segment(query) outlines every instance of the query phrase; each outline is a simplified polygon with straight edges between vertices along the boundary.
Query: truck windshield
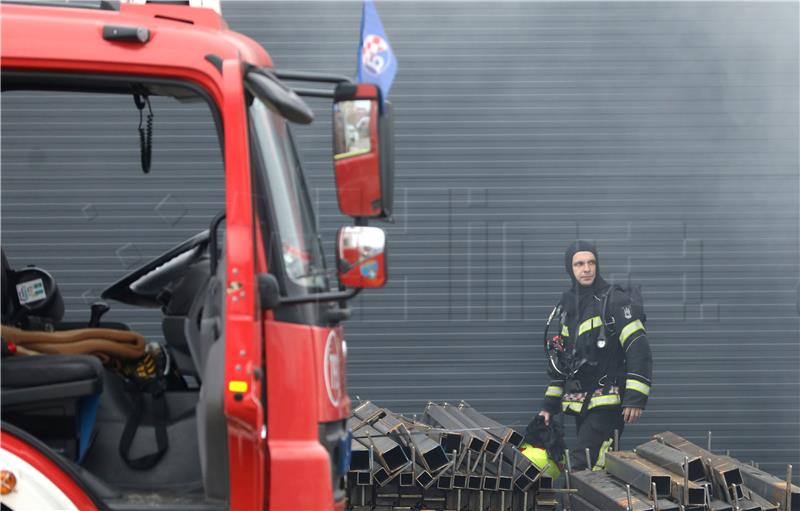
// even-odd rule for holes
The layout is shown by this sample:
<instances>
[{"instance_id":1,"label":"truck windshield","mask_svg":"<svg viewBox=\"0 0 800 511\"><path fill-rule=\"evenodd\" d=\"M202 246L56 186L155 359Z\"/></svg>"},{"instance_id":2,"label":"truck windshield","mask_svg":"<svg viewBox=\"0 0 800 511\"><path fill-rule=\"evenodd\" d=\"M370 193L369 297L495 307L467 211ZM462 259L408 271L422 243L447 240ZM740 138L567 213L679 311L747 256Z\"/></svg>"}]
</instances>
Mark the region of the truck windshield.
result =
<instances>
[{"instance_id":1,"label":"truck windshield","mask_svg":"<svg viewBox=\"0 0 800 511\"><path fill-rule=\"evenodd\" d=\"M272 217L270 239L267 249L270 254L280 253L285 274L288 278L287 290L290 294L328 291L329 285L321 245L315 225L313 212L297 156L285 120L256 98L248 109L251 125L251 134L258 172L264 172L268 189L267 197L270 204L269 210Z\"/></svg>"}]
</instances>

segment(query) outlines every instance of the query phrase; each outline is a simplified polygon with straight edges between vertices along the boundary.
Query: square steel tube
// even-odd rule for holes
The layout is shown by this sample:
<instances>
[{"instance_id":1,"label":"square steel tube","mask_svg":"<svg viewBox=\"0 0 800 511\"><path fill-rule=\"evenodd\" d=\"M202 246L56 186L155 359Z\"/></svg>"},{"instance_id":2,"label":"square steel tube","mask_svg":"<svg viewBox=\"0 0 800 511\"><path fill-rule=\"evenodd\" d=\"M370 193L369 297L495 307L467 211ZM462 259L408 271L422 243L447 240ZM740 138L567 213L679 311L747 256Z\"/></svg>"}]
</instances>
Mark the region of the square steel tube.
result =
<instances>
[{"instance_id":1,"label":"square steel tube","mask_svg":"<svg viewBox=\"0 0 800 511\"><path fill-rule=\"evenodd\" d=\"M741 485L743 482L742 476L738 466L721 456L718 456L692 443L680 436L670 432L665 432L654 436L658 440L662 440L667 444L686 453L691 456L696 456L702 459L707 469L711 474L714 481L721 489L726 489L723 493L728 501L730 498L727 489L734 485ZM737 488L736 492L741 492Z\"/></svg>"},{"instance_id":2,"label":"square steel tube","mask_svg":"<svg viewBox=\"0 0 800 511\"><path fill-rule=\"evenodd\" d=\"M461 448L462 441L462 437L461 433L453 432L442 432L439 438L439 442L440 444L448 455L452 453L453 451L460 452Z\"/></svg>"},{"instance_id":3,"label":"square steel tube","mask_svg":"<svg viewBox=\"0 0 800 511\"><path fill-rule=\"evenodd\" d=\"M771 502L755 492L751 491L748 499L752 504L759 507L763 511L778 511L779 505Z\"/></svg>"},{"instance_id":4,"label":"square steel tube","mask_svg":"<svg viewBox=\"0 0 800 511\"><path fill-rule=\"evenodd\" d=\"M411 446L417 453L416 460L430 472L435 473L447 465L449 461L442 446L422 432L409 432L408 436Z\"/></svg>"},{"instance_id":5,"label":"square steel tube","mask_svg":"<svg viewBox=\"0 0 800 511\"><path fill-rule=\"evenodd\" d=\"M370 401L366 401L361 403L352 410L352 415L360 420L360 421L370 423L381 418L386 415L386 410L379 407Z\"/></svg>"},{"instance_id":6,"label":"square steel tube","mask_svg":"<svg viewBox=\"0 0 800 511\"><path fill-rule=\"evenodd\" d=\"M435 481L434 477L426 470L422 470L417 474L416 479L417 483L422 487L426 489L433 485Z\"/></svg>"},{"instance_id":7,"label":"square steel tube","mask_svg":"<svg viewBox=\"0 0 800 511\"><path fill-rule=\"evenodd\" d=\"M727 457L722 457L736 464L740 469L744 484L750 489L760 495L773 504L780 504L785 505L786 493L786 481L752 466L743 463L738 460ZM800 487L791 484L791 511L800 511Z\"/></svg>"},{"instance_id":8,"label":"square steel tube","mask_svg":"<svg viewBox=\"0 0 800 511\"><path fill-rule=\"evenodd\" d=\"M593 505L605 511L619 510L624 511L628 509L627 493L624 484L612 478L609 474L599 471L582 470L569 474L572 487L578 490L578 495ZM638 493L631 490L631 497L632 511L653 511L653 506L651 500L641 498Z\"/></svg>"},{"instance_id":9,"label":"square steel tube","mask_svg":"<svg viewBox=\"0 0 800 511\"><path fill-rule=\"evenodd\" d=\"M493 476L483 476L483 482L482 486L484 490L492 491L496 491L498 488L499 481L497 477Z\"/></svg>"},{"instance_id":10,"label":"square steel tube","mask_svg":"<svg viewBox=\"0 0 800 511\"><path fill-rule=\"evenodd\" d=\"M375 459L386 468L387 474L394 472L403 466L409 461L401 445L386 436L371 426L363 426L354 433L354 437L360 442L368 448L372 446Z\"/></svg>"},{"instance_id":11,"label":"square steel tube","mask_svg":"<svg viewBox=\"0 0 800 511\"><path fill-rule=\"evenodd\" d=\"M574 494L569 496L571 511L603 511L579 495Z\"/></svg>"},{"instance_id":12,"label":"square steel tube","mask_svg":"<svg viewBox=\"0 0 800 511\"><path fill-rule=\"evenodd\" d=\"M482 414L476 410L465 401L461 401L458 407L461 412L496 438L502 443L508 443L518 448L524 441L524 436L518 433L512 428L505 426Z\"/></svg>"},{"instance_id":13,"label":"square steel tube","mask_svg":"<svg viewBox=\"0 0 800 511\"><path fill-rule=\"evenodd\" d=\"M453 488L454 477L450 475L445 475L443 474L438 476L436 485L438 489L445 490L449 490Z\"/></svg>"},{"instance_id":14,"label":"square steel tube","mask_svg":"<svg viewBox=\"0 0 800 511\"><path fill-rule=\"evenodd\" d=\"M471 490L480 490L482 487L482 477L478 475L467 475L467 488Z\"/></svg>"},{"instance_id":15,"label":"square steel tube","mask_svg":"<svg viewBox=\"0 0 800 511\"><path fill-rule=\"evenodd\" d=\"M369 471L369 448L365 445L355 438L353 438L351 442L351 457L350 470L355 471Z\"/></svg>"},{"instance_id":16,"label":"square steel tube","mask_svg":"<svg viewBox=\"0 0 800 511\"><path fill-rule=\"evenodd\" d=\"M468 449L477 452L481 452L485 446L483 440L476 435L474 431L469 431L465 425L454 417L440 405L433 403L429 403L426 409L425 414L431 424L438 425L447 430L455 430L462 435L462 439L464 450Z\"/></svg>"},{"instance_id":17,"label":"square steel tube","mask_svg":"<svg viewBox=\"0 0 800 511\"><path fill-rule=\"evenodd\" d=\"M359 471L355 472L356 478L355 476L356 485L361 486L368 486L372 484L371 472L365 471Z\"/></svg>"},{"instance_id":18,"label":"square steel tube","mask_svg":"<svg viewBox=\"0 0 800 511\"><path fill-rule=\"evenodd\" d=\"M733 507L726 502L719 500L714 499L710 503L709 511L733 511Z\"/></svg>"},{"instance_id":19,"label":"square steel tube","mask_svg":"<svg viewBox=\"0 0 800 511\"><path fill-rule=\"evenodd\" d=\"M653 483L656 487L656 493L658 497L667 497L671 495L672 479L669 474L653 466L632 452L628 451L606 452L605 461L605 469L612 475L646 494L651 494Z\"/></svg>"},{"instance_id":20,"label":"square steel tube","mask_svg":"<svg viewBox=\"0 0 800 511\"><path fill-rule=\"evenodd\" d=\"M680 474L683 478L683 469L684 459L687 455L687 453L654 440L638 446L634 451L641 457L675 474ZM703 462L700 457L689 455L689 472L688 476L690 481L699 481L705 479L705 472L703 466Z\"/></svg>"},{"instance_id":21,"label":"square steel tube","mask_svg":"<svg viewBox=\"0 0 800 511\"><path fill-rule=\"evenodd\" d=\"M493 456L499 452L502 447L502 442L486 431L486 427L476 422L457 407L450 405L444 405L443 408L452 416L466 427L467 429L472 430L477 437L481 438L484 443L484 450Z\"/></svg>"},{"instance_id":22,"label":"square steel tube","mask_svg":"<svg viewBox=\"0 0 800 511\"><path fill-rule=\"evenodd\" d=\"M538 481L536 482L529 478L523 474L519 474L514 480L514 487L519 490L523 492L528 491L532 489L538 489Z\"/></svg>"},{"instance_id":23,"label":"square steel tube","mask_svg":"<svg viewBox=\"0 0 800 511\"><path fill-rule=\"evenodd\" d=\"M399 479L399 485L402 487L407 487L414 486L415 482L412 472L408 471L400 472Z\"/></svg>"},{"instance_id":24,"label":"square steel tube","mask_svg":"<svg viewBox=\"0 0 800 511\"><path fill-rule=\"evenodd\" d=\"M665 494L662 488L656 480L651 481L656 483L659 496L671 497L685 506L705 506L705 488L702 486L690 480L688 487L688 491L684 493L684 480L683 476L664 469L644 458L637 455L638 451L634 449L634 452L624 451L606 453L606 470L614 476L624 480L626 480L615 472L618 467L610 468L608 464L609 456L613 457L612 466L616 464L618 458L633 461L647 474L658 477L665 477L670 479L671 483L668 490ZM625 481L642 491L648 494L653 490L646 491L638 484L634 484L629 481ZM688 502L684 502L686 496L688 496Z\"/></svg>"}]
</instances>

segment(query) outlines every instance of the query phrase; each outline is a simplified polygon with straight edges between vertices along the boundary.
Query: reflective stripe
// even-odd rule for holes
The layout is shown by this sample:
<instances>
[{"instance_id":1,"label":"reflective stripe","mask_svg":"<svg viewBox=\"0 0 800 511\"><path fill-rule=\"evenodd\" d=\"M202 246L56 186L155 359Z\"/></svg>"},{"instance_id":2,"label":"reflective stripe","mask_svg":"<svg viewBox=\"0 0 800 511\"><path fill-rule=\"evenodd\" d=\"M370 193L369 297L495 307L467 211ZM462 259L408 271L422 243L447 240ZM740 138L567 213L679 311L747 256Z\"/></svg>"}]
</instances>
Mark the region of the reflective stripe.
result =
<instances>
[{"instance_id":1,"label":"reflective stripe","mask_svg":"<svg viewBox=\"0 0 800 511\"><path fill-rule=\"evenodd\" d=\"M603 443L600 448L597 462L592 469L592 471L601 471L605 466L605 454L609 451L611 447L613 442L613 438L610 438Z\"/></svg>"},{"instance_id":2,"label":"reflective stripe","mask_svg":"<svg viewBox=\"0 0 800 511\"><path fill-rule=\"evenodd\" d=\"M650 386L637 380L627 379L626 382L626 389L631 389L641 393L649 397L650 390Z\"/></svg>"},{"instance_id":3,"label":"reflective stripe","mask_svg":"<svg viewBox=\"0 0 800 511\"><path fill-rule=\"evenodd\" d=\"M616 395L604 395L592 397L588 406L588 410L598 406L615 405L621 404L620 396L615 394Z\"/></svg>"},{"instance_id":4,"label":"reflective stripe","mask_svg":"<svg viewBox=\"0 0 800 511\"><path fill-rule=\"evenodd\" d=\"M581 335L586 332L594 328L601 327L602 323L600 316L595 316L582 322L579 327L578 335Z\"/></svg>"},{"instance_id":5,"label":"reflective stripe","mask_svg":"<svg viewBox=\"0 0 800 511\"><path fill-rule=\"evenodd\" d=\"M548 386L546 390L545 396L552 397L560 397L564 394L564 390L562 387L554 386Z\"/></svg>"},{"instance_id":6,"label":"reflective stripe","mask_svg":"<svg viewBox=\"0 0 800 511\"><path fill-rule=\"evenodd\" d=\"M229 391L236 393L243 393L248 391L248 383L244 381L229 381L228 386Z\"/></svg>"},{"instance_id":7,"label":"reflective stripe","mask_svg":"<svg viewBox=\"0 0 800 511\"><path fill-rule=\"evenodd\" d=\"M562 411L564 412L571 411L580 414L582 409L583 403L577 402L571 402L563 401L562 404Z\"/></svg>"},{"instance_id":8,"label":"reflective stripe","mask_svg":"<svg viewBox=\"0 0 800 511\"><path fill-rule=\"evenodd\" d=\"M561 331L561 335L567 337L569 336L569 331L567 326L565 325L563 325Z\"/></svg>"},{"instance_id":9,"label":"reflective stripe","mask_svg":"<svg viewBox=\"0 0 800 511\"><path fill-rule=\"evenodd\" d=\"M622 345L624 345L625 341L634 333L640 330L644 330L644 326L640 320L635 320L628 324L621 330L619 338Z\"/></svg>"}]
</instances>

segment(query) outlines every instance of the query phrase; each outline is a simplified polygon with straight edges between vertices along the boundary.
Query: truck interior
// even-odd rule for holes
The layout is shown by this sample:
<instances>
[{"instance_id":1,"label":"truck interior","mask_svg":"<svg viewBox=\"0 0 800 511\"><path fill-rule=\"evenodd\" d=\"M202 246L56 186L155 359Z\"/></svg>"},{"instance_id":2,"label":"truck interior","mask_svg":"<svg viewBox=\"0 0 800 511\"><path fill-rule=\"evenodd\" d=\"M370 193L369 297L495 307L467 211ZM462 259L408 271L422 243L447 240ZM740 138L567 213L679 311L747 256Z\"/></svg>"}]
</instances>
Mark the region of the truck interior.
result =
<instances>
[{"instance_id":1,"label":"truck interior","mask_svg":"<svg viewBox=\"0 0 800 511\"><path fill-rule=\"evenodd\" d=\"M183 228L171 229L131 264L97 285L101 290L84 311L74 277L65 285L61 277L64 236L50 236L60 242L48 247L46 236L31 245L13 227L13 208L3 210L2 281L3 339L22 351L46 345L52 346L67 339L100 343L119 338L132 345L145 344L144 355L129 361L108 354L101 356L61 349L34 356L3 356L2 403L3 428L37 446L76 479L101 506L121 510L153 505L161 509L222 509L228 493L227 440L223 403L224 339L224 185L220 191L222 202L204 206L205 226L187 238ZM130 137L135 161L107 172L118 176L123 172L150 171L137 182L158 188L164 176L158 160L167 150L157 132L170 123L171 108L187 104L204 109L209 129L221 141L219 113L199 89L188 84L119 77L50 75L3 72L3 100L16 95L53 95L68 108L74 98L75 123L85 126L102 118L91 114L86 98L116 98L112 103L125 109L117 115L131 121L124 134ZM132 308L152 308L154 321L160 323L161 334L142 334L124 320L124 310ZM90 138L77 138L67 149L91 154L99 146ZM9 190L6 180L20 175L21 169L14 169L13 150L3 164L3 189ZM36 181L49 174L32 167L25 174L28 186L47 188L47 182ZM59 161L59 154L38 159L40 168ZM4 138L15 131L9 115L3 122ZM113 229L137 229L133 216ZM71 238L69 244L94 243L97 237ZM61 147L41 139L39 152ZM224 183L221 150L218 146L219 183ZM108 229L104 220L93 224ZM113 178L104 183L113 187Z\"/></svg>"}]
</instances>

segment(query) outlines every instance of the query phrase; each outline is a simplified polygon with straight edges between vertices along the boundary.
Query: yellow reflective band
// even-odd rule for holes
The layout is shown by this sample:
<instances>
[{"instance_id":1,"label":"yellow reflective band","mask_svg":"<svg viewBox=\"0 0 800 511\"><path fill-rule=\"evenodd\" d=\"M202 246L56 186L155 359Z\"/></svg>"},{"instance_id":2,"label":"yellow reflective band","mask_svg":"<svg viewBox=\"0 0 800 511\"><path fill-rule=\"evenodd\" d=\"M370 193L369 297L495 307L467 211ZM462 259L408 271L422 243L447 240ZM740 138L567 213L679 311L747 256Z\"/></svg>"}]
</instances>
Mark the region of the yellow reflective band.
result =
<instances>
[{"instance_id":1,"label":"yellow reflective band","mask_svg":"<svg viewBox=\"0 0 800 511\"><path fill-rule=\"evenodd\" d=\"M334 155L334 160L338 161L339 160L348 158L361 155L370 153L370 149L364 149L360 150L356 150L349 152L341 153Z\"/></svg>"},{"instance_id":2,"label":"yellow reflective band","mask_svg":"<svg viewBox=\"0 0 800 511\"><path fill-rule=\"evenodd\" d=\"M598 406L617 405L621 403L620 396L615 394L616 395L604 395L600 396L592 397L589 404L588 409L591 409Z\"/></svg>"},{"instance_id":3,"label":"yellow reflective band","mask_svg":"<svg viewBox=\"0 0 800 511\"><path fill-rule=\"evenodd\" d=\"M555 386L548 386L545 395L549 397L560 397L563 395L564 391L565 390L561 387Z\"/></svg>"},{"instance_id":4,"label":"yellow reflective band","mask_svg":"<svg viewBox=\"0 0 800 511\"><path fill-rule=\"evenodd\" d=\"M232 392L239 393L243 393L248 391L248 383L244 381L230 381L228 385L228 390Z\"/></svg>"},{"instance_id":5,"label":"yellow reflective band","mask_svg":"<svg viewBox=\"0 0 800 511\"><path fill-rule=\"evenodd\" d=\"M567 326L565 325L563 325L561 331L561 335L567 337L569 336L569 331Z\"/></svg>"},{"instance_id":6,"label":"yellow reflective band","mask_svg":"<svg viewBox=\"0 0 800 511\"><path fill-rule=\"evenodd\" d=\"M597 462L592 469L592 471L601 471L605 466L605 457L606 453L610 450L613 442L613 438L610 438L603 443L600 448Z\"/></svg>"},{"instance_id":7,"label":"yellow reflective band","mask_svg":"<svg viewBox=\"0 0 800 511\"><path fill-rule=\"evenodd\" d=\"M619 338L622 345L624 345L625 341L634 333L640 330L644 330L644 326L640 320L635 320L624 327L621 331Z\"/></svg>"},{"instance_id":8,"label":"yellow reflective band","mask_svg":"<svg viewBox=\"0 0 800 511\"><path fill-rule=\"evenodd\" d=\"M627 379L626 382L626 389L631 389L641 393L649 397L650 390L650 386L637 380Z\"/></svg>"},{"instance_id":9,"label":"yellow reflective band","mask_svg":"<svg viewBox=\"0 0 800 511\"><path fill-rule=\"evenodd\" d=\"M562 404L562 412L571 411L580 414L583 404L584 403L576 402L571 402L564 401Z\"/></svg>"},{"instance_id":10,"label":"yellow reflective band","mask_svg":"<svg viewBox=\"0 0 800 511\"><path fill-rule=\"evenodd\" d=\"M600 327L603 323L599 315L594 317L586 320L580 324L578 334L579 336L588 331L594 328Z\"/></svg>"}]
</instances>

